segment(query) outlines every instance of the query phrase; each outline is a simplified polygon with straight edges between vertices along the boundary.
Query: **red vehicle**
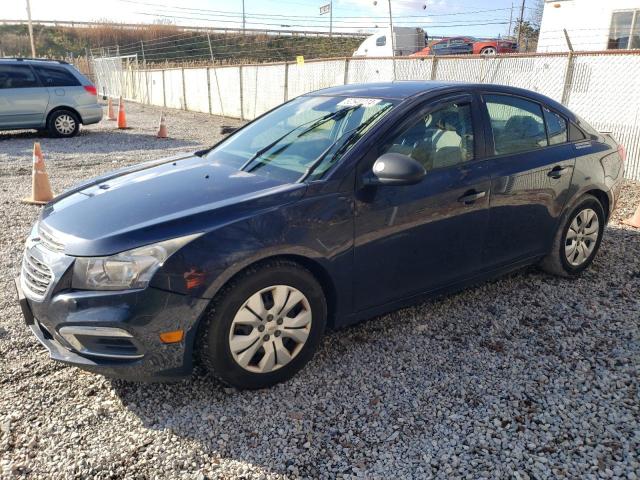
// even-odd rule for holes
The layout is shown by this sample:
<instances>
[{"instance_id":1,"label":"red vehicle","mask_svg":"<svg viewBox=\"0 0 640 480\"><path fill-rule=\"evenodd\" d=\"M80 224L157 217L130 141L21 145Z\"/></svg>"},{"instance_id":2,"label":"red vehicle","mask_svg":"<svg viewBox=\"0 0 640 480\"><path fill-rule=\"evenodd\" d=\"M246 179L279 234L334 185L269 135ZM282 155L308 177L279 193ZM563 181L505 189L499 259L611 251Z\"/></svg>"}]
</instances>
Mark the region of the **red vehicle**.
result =
<instances>
[{"instance_id":1,"label":"red vehicle","mask_svg":"<svg viewBox=\"0 0 640 480\"><path fill-rule=\"evenodd\" d=\"M433 55L457 55L472 54L491 55L507 53L517 53L517 45L515 41L498 39L479 39L472 37L453 37L443 39L433 43L429 46L411 55L414 57L419 57Z\"/></svg>"}]
</instances>

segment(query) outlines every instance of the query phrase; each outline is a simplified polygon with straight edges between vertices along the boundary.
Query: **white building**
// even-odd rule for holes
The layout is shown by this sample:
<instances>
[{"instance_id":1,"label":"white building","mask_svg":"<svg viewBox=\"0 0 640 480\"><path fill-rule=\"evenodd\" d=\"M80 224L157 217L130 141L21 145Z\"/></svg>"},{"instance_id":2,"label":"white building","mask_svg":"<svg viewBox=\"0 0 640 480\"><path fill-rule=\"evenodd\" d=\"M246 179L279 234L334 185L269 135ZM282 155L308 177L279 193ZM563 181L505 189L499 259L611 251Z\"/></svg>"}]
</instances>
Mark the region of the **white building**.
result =
<instances>
[{"instance_id":1,"label":"white building","mask_svg":"<svg viewBox=\"0 0 640 480\"><path fill-rule=\"evenodd\" d=\"M574 51L598 51L610 49L640 49L640 0L545 0L544 10L537 49L539 53L552 52L564 52L569 50L563 29L566 29Z\"/></svg>"}]
</instances>

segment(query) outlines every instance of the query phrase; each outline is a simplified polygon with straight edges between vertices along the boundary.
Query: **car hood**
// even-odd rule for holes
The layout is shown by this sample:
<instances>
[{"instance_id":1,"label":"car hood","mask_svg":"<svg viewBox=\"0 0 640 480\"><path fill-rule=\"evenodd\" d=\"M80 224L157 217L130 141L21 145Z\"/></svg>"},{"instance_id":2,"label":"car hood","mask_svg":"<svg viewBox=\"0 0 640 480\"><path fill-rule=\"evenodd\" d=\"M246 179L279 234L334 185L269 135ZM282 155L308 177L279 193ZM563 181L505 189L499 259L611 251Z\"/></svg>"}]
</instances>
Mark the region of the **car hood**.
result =
<instances>
[{"instance_id":1,"label":"car hood","mask_svg":"<svg viewBox=\"0 0 640 480\"><path fill-rule=\"evenodd\" d=\"M40 227L63 245L66 254L79 256L100 256L113 254L150 243L213 229L217 226L295 201L304 193L305 185L287 183L220 165L217 161L192 155L172 157L131 167L105 175L79 185L58 197L43 209Z\"/></svg>"}]
</instances>

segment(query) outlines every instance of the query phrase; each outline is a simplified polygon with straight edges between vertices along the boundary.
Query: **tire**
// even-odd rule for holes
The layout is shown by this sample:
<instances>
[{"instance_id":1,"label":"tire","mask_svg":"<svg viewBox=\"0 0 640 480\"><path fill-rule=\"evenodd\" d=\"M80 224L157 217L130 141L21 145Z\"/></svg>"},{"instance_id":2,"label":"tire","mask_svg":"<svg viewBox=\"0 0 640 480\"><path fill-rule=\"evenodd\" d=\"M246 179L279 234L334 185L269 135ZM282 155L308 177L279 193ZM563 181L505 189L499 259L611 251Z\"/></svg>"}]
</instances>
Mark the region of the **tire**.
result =
<instances>
[{"instance_id":1,"label":"tire","mask_svg":"<svg viewBox=\"0 0 640 480\"><path fill-rule=\"evenodd\" d=\"M258 389L272 386L291 378L310 361L317 348L325 330L327 313L326 301L322 288L313 275L296 263L286 260L272 260L250 267L229 282L215 298L199 330L197 351L201 362L212 375L224 383L240 389Z\"/></svg>"},{"instance_id":2,"label":"tire","mask_svg":"<svg viewBox=\"0 0 640 480\"><path fill-rule=\"evenodd\" d=\"M585 195L578 200L575 206L563 215L559 228L554 238L553 245L550 253L540 262L540 266L545 272L564 277L576 277L591 265L599 249L602 240L606 219L604 210L598 199L591 195ZM582 226L582 231L578 228L579 235L575 236L575 225ZM579 243L581 238L585 247L580 252ZM597 225L593 223L594 218L589 216L593 212ZM591 231L598 234L595 239ZM583 221L590 218L585 224ZM570 245L576 246L573 250ZM572 233L568 234L571 228Z\"/></svg>"},{"instance_id":3,"label":"tire","mask_svg":"<svg viewBox=\"0 0 640 480\"><path fill-rule=\"evenodd\" d=\"M50 135L50 136L60 138L69 138L75 136L79 132L80 126L80 120L77 114L69 110L57 110L49 116L47 124L47 129Z\"/></svg>"},{"instance_id":4,"label":"tire","mask_svg":"<svg viewBox=\"0 0 640 480\"><path fill-rule=\"evenodd\" d=\"M497 49L493 47L486 47L482 49L481 48L480 54L483 55L496 55L497 53Z\"/></svg>"}]
</instances>

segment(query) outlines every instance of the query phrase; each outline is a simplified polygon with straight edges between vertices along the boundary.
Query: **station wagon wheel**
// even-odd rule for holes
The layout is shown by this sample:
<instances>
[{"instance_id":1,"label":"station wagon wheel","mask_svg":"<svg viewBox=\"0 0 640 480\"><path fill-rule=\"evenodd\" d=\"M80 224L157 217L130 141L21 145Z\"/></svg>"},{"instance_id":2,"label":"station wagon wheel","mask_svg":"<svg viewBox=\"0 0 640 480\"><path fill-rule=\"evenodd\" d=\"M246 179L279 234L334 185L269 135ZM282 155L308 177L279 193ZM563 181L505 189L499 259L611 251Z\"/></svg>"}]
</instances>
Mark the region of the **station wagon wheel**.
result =
<instances>
[{"instance_id":1,"label":"station wagon wheel","mask_svg":"<svg viewBox=\"0 0 640 480\"><path fill-rule=\"evenodd\" d=\"M598 199L591 195L585 195L576 202L575 206L566 212L563 216L553 242L552 250L540 263L541 268L550 273L566 277L577 276L592 263L600 246L606 220L604 209Z\"/></svg>"},{"instance_id":2,"label":"station wagon wheel","mask_svg":"<svg viewBox=\"0 0 640 480\"><path fill-rule=\"evenodd\" d=\"M58 110L51 114L48 120L48 130L50 134L55 137L70 137L74 136L78 133L80 125L80 121L77 115L73 112L69 110Z\"/></svg>"},{"instance_id":3,"label":"station wagon wheel","mask_svg":"<svg viewBox=\"0 0 640 480\"><path fill-rule=\"evenodd\" d=\"M224 383L243 389L264 388L289 379L311 359L324 332L327 314L327 306L323 288L312 273L297 263L282 259L274 259L248 268L233 278L215 298L198 332L197 354L202 363L212 375Z\"/></svg>"}]
</instances>

